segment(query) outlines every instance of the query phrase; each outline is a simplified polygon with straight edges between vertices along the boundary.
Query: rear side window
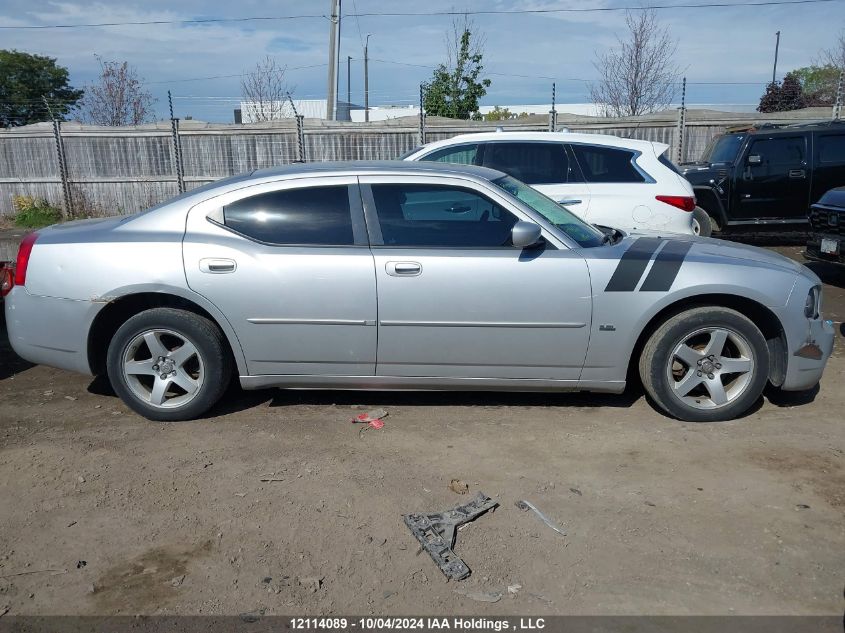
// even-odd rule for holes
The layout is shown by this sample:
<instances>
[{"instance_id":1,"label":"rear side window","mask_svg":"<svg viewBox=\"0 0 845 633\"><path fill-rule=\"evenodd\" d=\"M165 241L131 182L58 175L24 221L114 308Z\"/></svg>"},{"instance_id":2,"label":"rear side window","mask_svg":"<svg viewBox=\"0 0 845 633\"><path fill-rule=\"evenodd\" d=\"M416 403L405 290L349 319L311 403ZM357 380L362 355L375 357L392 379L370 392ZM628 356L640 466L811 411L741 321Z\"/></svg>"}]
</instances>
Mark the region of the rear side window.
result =
<instances>
[{"instance_id":1,"label":"rear side window","mask_svg":"<svg viewBox=\"0 0 845 633\"><path fill-rule=\"evenodd\" d=\"M465 144L441 149L433 152L421 158L424 161L440 162L457 164L474 165L476 162L478 144Z\"/></svg>"},{"instance_id":2,"label":"rear side window","mask_svg":"<svg viewBox=\"0 0 845 633\"><path fill-rule=\"evenodd\" d=\"M269 192L248 197L224 206L224 224L236 232L262 242L281 245L354 245L348 186L332 186L327 187L310 187Z\"/></svg>"},{"instance_id":3,"label":"rear side window","mask_svg":"<svg viewBox=\"0 0 845 633\"><path fill-rule=\"evenodd\" d=\"M678 175L682 175L678 168L676 166L669 158L667 155L668 150L662 154L658 158L659 162L665 166Z\"/></svg>"},{"instance_id":4,"label":"rear side window","mask_svg":"<svg viewBox=\"0 0 845 633\"><path fill-rule=\"evenodd\" d=\"M570 163L565 147L562 143L544 142L524 143L518 142L484 143L482 157L484 166L501 171L527 184L551 184L575 182L581 181L580 176Z\"/></svg>"},{"instance_id":5,"label":"rear side window","mask_svg":"<svg viewBox=\"0 0 845 633\"><path fill-rule=\"evenodd\" d=\"M633 163L635 152L618 148L599 146L572 144L572 149L586 181L594 183L634 183L645 182L645 177L634 167Z\"/></svg>"},{"instance_id":6,"label":"rear side window","mask_svg":"<svg viewBox=\"0 0 845 633\"><path fill-rule=\"evenodd\" d=\"M385 246L410 247L494 248L510 245L511 230L518 218L494 202L474 191L446 185L404 184L375 184L371 187L383 240Z\"/></svg>"},{"instance_id":7,"label":"rear side window","mask_svg":"<svg viewBox=\"0 0 845 633\"><path fill-rule=\"evenodd\" d=\"M845 133L838 135L826 135L817 137L818 159L818 163L828 165L832 164L845 165Z\"/></svg>"}]
</instances>

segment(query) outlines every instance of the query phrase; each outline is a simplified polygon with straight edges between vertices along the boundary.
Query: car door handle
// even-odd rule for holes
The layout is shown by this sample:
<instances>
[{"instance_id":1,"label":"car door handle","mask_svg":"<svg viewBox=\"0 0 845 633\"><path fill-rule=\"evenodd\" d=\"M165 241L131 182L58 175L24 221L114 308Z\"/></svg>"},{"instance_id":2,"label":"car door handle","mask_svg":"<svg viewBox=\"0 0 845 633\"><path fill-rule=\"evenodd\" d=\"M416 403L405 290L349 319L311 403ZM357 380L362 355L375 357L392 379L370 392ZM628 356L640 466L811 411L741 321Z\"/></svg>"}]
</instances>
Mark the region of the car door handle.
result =
<instances>
[{"instance_id":1,"label":"car door handle","mask_svg":"<svg viewBox=\"0 0 845 633\"><path fill-rule=\"evenodd\" d=\"M789 178L801 179L806 177L806 173L804 169L795 169L789 171Z\"/></svg>"},{"instance_id":2,"label":"car door handle","mask_svg":"<svg viewBox=\"0 0 845 633\"><path fill-rule=\"evenodd\" d=\"M577 199L560 199L562 200L557 200L557 203L563 205L572 205L581 204L583 200Z\"/></svg>"},{"instance_id":3,"label":"car door handle","mask_svg":"<svg viewBox=\"0 0 845 633\"><path fill-rule=\"evenodd\" d=\"M417 262L400 262L390 261L386 263L386 271L389 276L417 276L421 274L422 268L421 264Z\"/></svg>"},{"instance_id":4,"label":"car door handle","mask_svg":"<svg viewBox=\"0 0 845 633\"><path fill-rule=\"evenodd\" d=\"M204 258L199 260L199 267L202 272L213 274L231 273L235 271L237 267L236 263L233 259L217 258Z\"/></svg>"}]
</instances>

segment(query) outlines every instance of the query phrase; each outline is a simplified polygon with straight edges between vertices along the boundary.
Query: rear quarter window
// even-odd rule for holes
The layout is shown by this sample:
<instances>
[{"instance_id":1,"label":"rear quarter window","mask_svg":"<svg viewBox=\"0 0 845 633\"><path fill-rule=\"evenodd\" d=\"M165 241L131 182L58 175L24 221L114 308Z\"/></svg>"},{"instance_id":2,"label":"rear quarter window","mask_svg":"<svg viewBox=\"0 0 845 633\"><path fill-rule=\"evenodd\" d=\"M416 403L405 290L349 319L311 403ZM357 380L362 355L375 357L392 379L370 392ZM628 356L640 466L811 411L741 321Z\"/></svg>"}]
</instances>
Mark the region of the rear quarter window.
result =
<instances>
[{"instance_id":1,"label":"rear quarter window","mask_svg":"<svg viewBox=\"0 0 845 633\"><path fill-rule=\"evenodd\" d=\"M573 144L572 148L586 181L594 183L640 183L645 182L645 178L632 163L637 154L633 151L612 147Z\"/></svg>"},{"instance_id":2,"label":"rear quarter window","mask_svg":"<svg viewBox=\"0 0 845 633\"><path fill-rule=\"evenodd\" d=\"M342 246L354 244L353 229L348 187L344 186L308 187L268 192L244 198L223 207L224 225L240 234L258 241L276 245L309 245Z\"/></svg>"},{"instance_id":3,"label":"rear quarter window","mask_svg":"<svg viewBox=\"0 0 845 633\"><path fill-rule=\"evenodd\" d=\"M836 135L821 135L817 137L818 155L818 162L823 165L845 165L845 134L840 134Z\"/></svg>"}]
</instances>

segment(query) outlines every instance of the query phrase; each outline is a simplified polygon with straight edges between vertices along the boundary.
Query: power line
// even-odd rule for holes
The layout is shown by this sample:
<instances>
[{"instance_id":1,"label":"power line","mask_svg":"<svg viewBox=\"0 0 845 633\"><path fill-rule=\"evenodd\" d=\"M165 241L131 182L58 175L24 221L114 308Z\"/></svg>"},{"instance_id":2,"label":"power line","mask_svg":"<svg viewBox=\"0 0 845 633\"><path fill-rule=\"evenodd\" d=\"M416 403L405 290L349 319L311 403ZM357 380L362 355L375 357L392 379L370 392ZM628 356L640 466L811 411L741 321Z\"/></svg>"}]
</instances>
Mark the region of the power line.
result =
<instances>
[{"instance_id":1,"label":"power line","mask_svg":"<svg viewBox=\"0 0 845 633\"><path fill-rule=\"evenodd\" d=\"M568 8L477 10L382 12L356 12L345 17L413 17L440 16L483 15L554 14L655 10L749 7L795 5L841 2L844 0L751 0L743 2L720 2L669 4L635 5L612 7L594 7ZM214 18L88 23L74 24L26 25L0 25L1 30L25 30L91 28L103 27L183 24L238 23L254 21L293 20L304 19L329 19L325 14L302 14L279 16L261 16L230 18Z\"/></svg>"}]
</instances>

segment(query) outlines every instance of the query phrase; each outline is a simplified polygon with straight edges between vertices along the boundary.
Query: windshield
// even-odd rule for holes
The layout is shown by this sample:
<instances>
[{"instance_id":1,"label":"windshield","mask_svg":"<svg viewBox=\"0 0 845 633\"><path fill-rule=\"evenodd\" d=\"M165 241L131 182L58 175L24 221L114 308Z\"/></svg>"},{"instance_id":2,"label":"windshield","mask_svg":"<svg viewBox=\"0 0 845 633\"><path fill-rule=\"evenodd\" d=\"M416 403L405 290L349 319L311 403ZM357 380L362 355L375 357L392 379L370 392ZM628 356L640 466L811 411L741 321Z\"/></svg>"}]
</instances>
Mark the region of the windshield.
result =
<instances>
[{"instance_id":1,"label":"windshield","mask_svg":"<svg viewBox=\"0 0 845 633\"><path fill-rule=\"evenodd\" d=\"M570 211L531 187L509 176L505 176L492 182L531 208L562 231L582 247L588 247L599 246L604 243L604 233L583 221Z\"/></svg>"},{"instance_id":2,"label":"windshield","mask_svg":"<svg viewBox=\"0 0 845 633\"><path fill-rule=\"evenodd\" d=\"M396 157L395 161L396 160L403 160L422 149L425 146L419 145L421 146L416 146L409 150Z\"/></svg>"},{"instance_id":3,"label":"windshield","mask_svg":"<svg viewBox=\"0 0 845 633\"><path fill-rule=\"evenodd\" d=\"M732 134L713 138L704 153L703 160L710 163L733 163L735 160L740 147L744 138L744 134Z\"/></svg>"}]
</instances>

